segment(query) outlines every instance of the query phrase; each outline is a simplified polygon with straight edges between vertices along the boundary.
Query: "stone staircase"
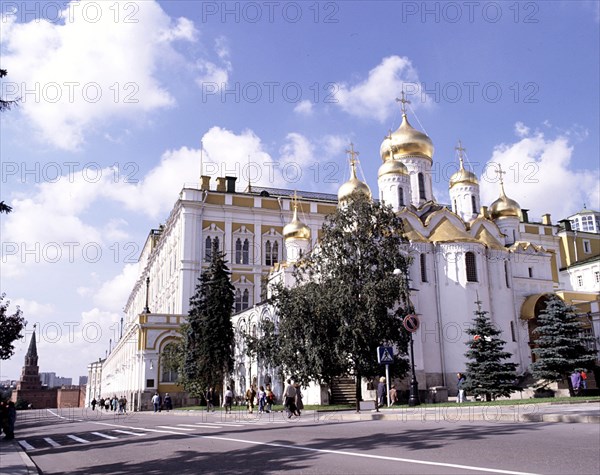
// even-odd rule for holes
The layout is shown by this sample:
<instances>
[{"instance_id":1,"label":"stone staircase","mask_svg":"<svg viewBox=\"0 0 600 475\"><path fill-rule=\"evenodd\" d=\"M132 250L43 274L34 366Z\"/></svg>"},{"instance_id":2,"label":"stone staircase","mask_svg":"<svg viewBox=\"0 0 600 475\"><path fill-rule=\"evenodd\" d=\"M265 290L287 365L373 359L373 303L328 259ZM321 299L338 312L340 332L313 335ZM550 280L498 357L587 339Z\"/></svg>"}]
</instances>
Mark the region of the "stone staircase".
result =
<instances>
[{"instance_id":1,"label":"stone staircase","mask_svg":"<svg viewBox=\"0 0 600 475\"><path fill-rule=\"evenodd\" d=\"M331 387L331 399L330 404L356 404L356 390L354 377L337 377L332 380Z\"/></svg>"}]
</instances>

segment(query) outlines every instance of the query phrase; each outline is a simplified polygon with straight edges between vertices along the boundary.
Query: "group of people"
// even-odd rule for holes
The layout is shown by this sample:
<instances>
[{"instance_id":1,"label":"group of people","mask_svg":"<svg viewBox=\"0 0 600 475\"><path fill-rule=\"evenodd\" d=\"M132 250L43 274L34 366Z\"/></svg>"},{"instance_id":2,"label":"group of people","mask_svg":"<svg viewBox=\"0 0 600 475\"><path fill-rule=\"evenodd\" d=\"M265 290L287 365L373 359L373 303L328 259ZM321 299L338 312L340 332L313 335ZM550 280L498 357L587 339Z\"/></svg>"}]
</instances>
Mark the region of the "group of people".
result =
<instances>
[{"instance_id":1,"label":"group of people","mask_svg":"<svg viewBox=\"0 0 600 475\"><path fill-rule=\"evenodd\" d=\"M377 409L383 407L387 404L386 391L387 393L386 382L386 377L381 377L378 384L377 389ZM399 400L398 392L395 384L392 384L388 395L391 406L398 404Z\"/></svg>"},{"instance_id":2,"label":"group of people","mask_svg":"<svg viewBox=\"0 0 600 475\"><path fill-rule=\"evenodd\" d=\"M0 435L3 431L5 435L4 438L6 440L10 440L14 439L14 430L16 419L16 410L15 403L12 401L5 402L3 400L0 404Z\"/></svg>"},{"instance_id":3,"label":"group of people","mask_svg":"<svg viewBox=\"0 0 600 475\"><path fill-rule=\"evenodd\" d=\"M118 399L115 395L111 398L104 398L100 397L99 401L94 397L90 404L94 411L98 404L99 410L105 409L103 410L107 411L111 410L120 413L126 413L127 404L127 400L123 395Z\"/></svg>"},{"instance_id":4,"label":"group of people","mask_svg":"<svg viewBox=\"0 0 600 475\"><path fill-rule=\"evenodd\" d=\"M168 392L166 393L164 398L156 391L151 400L154 409L154 413L161 412L163 407L168 411L172 410L173 406L172 399Z\"/></svg>"},{"instance_id":5,"label":"group of people","mask_svg":"<svg viewBox=\"0 0 600 475\"><path fill-rule=\"evenodd\" d=\"M267 384L266 387L262 385L258 387L258 391L256 391L254 385L250 386L246 391L245 396L246 405L248 409L249 413L253 413L254 407L258 405L258 413L270 413L275 402L275 396L269 384Z\"/></svg>"},{"instance_id":6,"label":"group of people","mask_svg":"<svg viewBox=\"0 0 600 475\"><path fill-rule=\"evenodd\" d=\"M575 395L583 394L583 393L587 388L587 375L586 371L582 369L583 370L577 370L573 372L570 376L571 384L573 391Z\"/></svg>"}]
</instances>

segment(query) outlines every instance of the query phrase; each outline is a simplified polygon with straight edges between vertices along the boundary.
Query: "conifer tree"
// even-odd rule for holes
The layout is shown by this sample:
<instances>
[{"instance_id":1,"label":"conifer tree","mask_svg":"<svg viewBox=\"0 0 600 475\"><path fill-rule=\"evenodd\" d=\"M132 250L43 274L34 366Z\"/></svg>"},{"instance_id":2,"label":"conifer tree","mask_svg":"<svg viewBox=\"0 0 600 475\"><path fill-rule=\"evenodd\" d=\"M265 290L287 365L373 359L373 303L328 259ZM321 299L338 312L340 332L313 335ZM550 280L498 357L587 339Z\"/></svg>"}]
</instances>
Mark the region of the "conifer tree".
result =
<instances>
[{"instance_id":1,"label":"conifer tree","mask_svg":"<svg viewBox=\"0 0 600 475\"><path fill-rule=\"evenodd\" d=\"M193 395L200 396L209 386L221 387L226 377L233 372L234 333L231 320L234 302L234 288L230 281L230 272L226 264L223 253L213 248L209 267L202 272L194 294L191 298L187 324L183 328L183 350L181 378L185 389Z\"/></svg>"},{"instance_id":2,"label":"conifer tree","mask_svg":"<svg viewBox=\"0 0 600 475\"><path fill-rule=\"evenodd\" d=\"M581 335L583 325L573 307L569 306L556 295L552 295L548 300L544 309L537 318L539 325L533 332L537 336L533 352L537 357L535 362L531 365L534 378L541 379L551 382L557 382L566 378L569 374L578 369L591 368L594 364L596 356L594 352L587 347L585 343L593 341L593 337Z\"/></svg>"},{"instance_id":3,"label":"conifer tree","mask_svg":"<svg viewBox=\"0 0 600 475\"><path fill-rule=\"evenodd\" d=\"M470 361L466 363L466 381L463 388L475 395L485 396L486 402L501 396L508 397L515 389L516 370L517 364L505 361L511 357L511 353L504 351L505 341L498 337L502 332L494 327L487 311L482 310L480 301L476 301L477 307L472 327L465 332L472 337L467 343L469 348L465 355Z\"/></svg>"}]
</instances>

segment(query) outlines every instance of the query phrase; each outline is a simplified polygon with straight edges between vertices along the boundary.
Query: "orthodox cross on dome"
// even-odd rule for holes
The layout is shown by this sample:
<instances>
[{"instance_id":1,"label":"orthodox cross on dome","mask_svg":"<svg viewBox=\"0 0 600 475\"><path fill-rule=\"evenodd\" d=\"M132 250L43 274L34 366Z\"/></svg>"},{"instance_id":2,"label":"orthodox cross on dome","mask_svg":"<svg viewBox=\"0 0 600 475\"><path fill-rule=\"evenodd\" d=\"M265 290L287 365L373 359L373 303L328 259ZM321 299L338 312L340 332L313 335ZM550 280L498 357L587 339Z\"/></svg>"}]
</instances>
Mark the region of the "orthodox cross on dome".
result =
<instances>
[{"instance_id":1,"label":"orthodox cross on dome","mask_svg":"<svg viewBox=\"0 0 600 475\"><path fill-rule=\"evenodd\" d=\"M294 190L294 193L292 197L292 206L294 210L296 210L298 206L298 199L297 190Z\"/></svg>"},{"instance_id":2,"label":"orthodox cross on dome","mask_svg":"<svg viewBox=\"0 0 600 475\"><path fill-rule=\"evenodd\" d=\"M355 152L353 143L351 141L350 145L350 149L345 152L349 154L349 159L351 167L351 180L352 178L357 179L356 170L357 157L360 153L356 151Z\"/></svg>"},{"instance_id":3,"label":"orthodox cross on dome","mask_svg":"<svg viewBox=\"0 0 600 475\"><path fill-rule=\"evenodd\" d=\"M502 170L501 166L502 165L498 164L498 168L495 171L498 176L500 185L501 187L501 194L505 196L503 180L502 176L507 173L506 172Z\"/></svg>"},{"instance_id":4,"label":"orthodox cross on dome","mask_svg":"<svg viewBox=\"0 0 600 475\"><path fill-rule=\"evenodd\" d=\"M462 147L462 143L460 139L459 139L457 148L456 146L454 150L458 151L459 156L460 168L463 169L464 167L464 161L463 152L466 151L466 148Z\"/></svg>"},{"instance_id":5,"label":"orthodox cross on dome","mask_svg":"<svg viewBox=\"0 0 600 475\"><path fill-rule=\"evenodd\" d=\"M397 98L396 97L396 102L401 102L402 104L401 109L404 116L406 115L406 104L410 104L411 102L405 98L405 94L403 90L401 92L401 99Z\"/></svg>"}]
</instances>

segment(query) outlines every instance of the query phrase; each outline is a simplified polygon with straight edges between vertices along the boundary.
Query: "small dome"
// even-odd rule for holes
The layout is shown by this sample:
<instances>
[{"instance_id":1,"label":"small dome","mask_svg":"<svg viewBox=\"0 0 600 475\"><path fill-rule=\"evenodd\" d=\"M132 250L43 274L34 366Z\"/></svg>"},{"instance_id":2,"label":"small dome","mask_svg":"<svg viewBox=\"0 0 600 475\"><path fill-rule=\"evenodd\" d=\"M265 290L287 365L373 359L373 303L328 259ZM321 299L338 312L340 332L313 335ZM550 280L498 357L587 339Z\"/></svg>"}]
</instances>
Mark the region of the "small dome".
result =
<instances>
[{"instance_id":1,"label":"small dome","mask_svg":"<svg viewBox=\"0 0 600 475\"><path fill-rule=\"evenodd\" d=\"M394 156L417 155L424 156L432 160L434 151L434 147L430 138L425 134L413 128L408 121L406 114L403 114L403 118L400 127L382 142L380 149L380 153L383 160L386 161L393 158L391 152L392 150Z\"/></svg>"},{"instance_id":2,"label":"small dome","mask_svg":"<svg viewBox=\"0 0 600 475\"><path fill-rule=\"evenodd\" d=\"M299 220L297 214L297 207L298 206L294 205L294 209L292 221L285 226L284 225L283 231L284 239L292 239L292 238L305 240L309 240L311 236L310 228Z\"/></svg>"},{"instance_id":3,"label":"small dome","mask_svg":"<svg viewBox=\"0 0 600 475\"><path fill-rule=\"evenodd\" d=\"M356 192L365 196L369 199L373 197L370 189L368 185L357 178L356 173L356 165L354 159L351 162L351 177L348 181L341 185L338 191L338 201L340 203L348 198L352 193Z\"/></svg>"},{"instance_id":4,"label":"small dome","mask_svg":"<svg viewBox=\"0 0 600 475\"><path fill-rule=\"evenodd\" d=\"M495 219L501 217L516 217L520 218L521 214L521 210L520 206L516 201L511 199L506 196L502 188L501 196L495 201L492 204L489 208L489 213L492 219Z\"/></svg>"},{"instance_id":5,"label":"small dome","mask_svg":"<svg viewBox=\"0 0 600 475\"><path fill-rule=\"evenodd\" d=\"M386 160L380 167L378 171L378 178L388 174L395 175L409 175L407 167L401 162L397 160Z\"/></svg>"},{"instance_id":6,"label":"small dome","mask_svg":"<svg viewBox=\"0 0 600 475\"><path fill-rule=\"evenodd\" d=\"M455 185L464 183L468 183L478 185L478 180L475 174L463 168L461 163L461 168L455 173L451 177L449 183L449 188L451 188Z\"/></svg>"}]
</instances>

